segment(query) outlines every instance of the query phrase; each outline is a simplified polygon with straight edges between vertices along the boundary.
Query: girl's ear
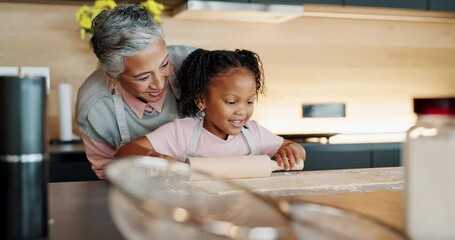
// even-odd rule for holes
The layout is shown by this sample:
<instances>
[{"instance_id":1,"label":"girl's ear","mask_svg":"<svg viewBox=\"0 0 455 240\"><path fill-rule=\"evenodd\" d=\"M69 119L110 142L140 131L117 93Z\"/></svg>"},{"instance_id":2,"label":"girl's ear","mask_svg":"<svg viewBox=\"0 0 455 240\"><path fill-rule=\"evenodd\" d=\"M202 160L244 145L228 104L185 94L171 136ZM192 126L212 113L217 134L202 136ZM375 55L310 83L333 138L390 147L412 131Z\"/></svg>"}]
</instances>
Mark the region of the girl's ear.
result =
<instances>
[{"instance_id":1,"label":"girl's ear","mask_svg":"<svg viewBox=\"0 0 455 240\"><path fill-rule=\"evenodd\" d=\"M195 103L199 109L205 109L205 105L204 98L197 98L199 99L195 99Z\"/></svg>"}]
</instances>

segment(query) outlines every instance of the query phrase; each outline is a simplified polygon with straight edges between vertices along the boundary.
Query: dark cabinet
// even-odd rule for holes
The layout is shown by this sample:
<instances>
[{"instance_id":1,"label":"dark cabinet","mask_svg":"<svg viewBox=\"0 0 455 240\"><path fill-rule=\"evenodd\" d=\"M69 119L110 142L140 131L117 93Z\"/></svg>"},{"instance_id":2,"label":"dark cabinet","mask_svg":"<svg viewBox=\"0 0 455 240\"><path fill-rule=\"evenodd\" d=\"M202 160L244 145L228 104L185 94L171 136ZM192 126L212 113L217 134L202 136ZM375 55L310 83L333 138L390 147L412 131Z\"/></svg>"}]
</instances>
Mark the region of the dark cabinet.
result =
<instances>
[{"instance_id":1,"label":"dark cabinet","mask_svg":"<svg viewBox=\"0 0 455 240\"><path fill-rule=\"evenodd\" d=\"M428 10L437 11L455 11L455 1L453 0L428 0Z\"/></svg>"},{"instance_id":2,"label":"dark cabinet","mask_svg":"<svg viewBox=\"0 0 455 240\"><path fill-rule=\"evenodd\" d=\"M419 9L423 9L423 10L427 8L427 1L429 0L345 0L345 5L362 6L381 7L398 8Z\"/></svg>"},{"instance_id":3,"label":"dark cabinet","mask_svg":"<svg viewBox=\"0 0 455 240\"><path fill-rule=\"evenodd\" d=\"M386 144L378 144L372 148L371 163L371 167L389 167L400 166L401 164L401 154L402 144L400 143L388 143Z\"/></svg>"},{"instance_id":4,"label":"dark cabinet","mask_svg":"<svg viewBox=\"0 0 455 240\"><path fill-rule=\"evenodd\" d=\"M301 143L305 149L307 154L304 170L320 170L343 169L383 167L389 167L400 166L401 162L401 143L381 143L359 144L319 144ZM87 159L83 149L77 149L69 151L63 151L61 147L54 147L50 150L48 165L49 182L85 181L90 180L99 180L91 169L91 164Z\"/></svg>"},{"instance_id":5,"label":"dark cabinet","mask_svg":"<svg viewBox=\"0 0 455 240\"><path fill-rule=\"evenodd\" d=\"M307 151L307 159L305 163L305 170L318 170L341 169L362 168L366 168L370 167L370 153L367 151L333 151L329 150L327 151Z\"/></svg>"},{"instance_id":6,"label":"dark cabinet","mask_svg":"<svg viewBox=\"0 0 455 240\"><path fill-rule=\"evenodd\" d=\"M372 166L370 167L389 167L400 166L401 164L400 157L400 150L398 149L392 149L388 150L372 151Z\"/></svg>"},{"instance_id":7,"label":"dark cabinet","mask_svg":"<svg viewBox=\"0 0 455 240\"><path fill-rule=\"evenodd\" d=\"M80 181L99 180L93 171L92 171L90 162L87 159L85 153L78 153L60 153L50 154L49 158L48 169L49 182L61 182L76 181Z\"/></svg>"},{"instance_id":8,"label":"dark cabinet","mask_svg":"<svg viewBox=\"0 0 455 240\"><path fill-rule=\"evenodd\" d=\"M383 167L387 167L400 166L401 162L401 143L377 143L373 144L302 144L306 150L307 154L307 158L305 162L305 166L304 170L322 170L341 169L360 168Z\"/></svg>"},{"instance_id":9,"label":"dark cabinet","mask_svg":"<svg viewBox=\"0 0 455 240\"><path fill-rule=\"evenodd\" d=\"M93 171L92 171L90 162L88 161L84 150L82 144L64 144L60 145L49 145L49 161L47 162L48 176L48 182L86 181L91 180L99 180Z\"/></svg>"}]
</instances>

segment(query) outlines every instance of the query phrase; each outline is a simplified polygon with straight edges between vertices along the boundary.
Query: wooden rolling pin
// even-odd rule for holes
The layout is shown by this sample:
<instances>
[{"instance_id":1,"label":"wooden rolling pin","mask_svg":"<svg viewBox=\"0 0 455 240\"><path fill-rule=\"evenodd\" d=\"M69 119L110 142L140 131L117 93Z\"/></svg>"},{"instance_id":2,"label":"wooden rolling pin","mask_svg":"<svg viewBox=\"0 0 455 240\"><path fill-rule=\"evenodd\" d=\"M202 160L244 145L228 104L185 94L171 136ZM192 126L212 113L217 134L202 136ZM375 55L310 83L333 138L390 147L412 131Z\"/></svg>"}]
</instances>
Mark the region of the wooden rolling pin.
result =
<instances>
[{"instance_id":1,"label":"wooden rolling pin","mask_svg":"<svg viewBox=\"0 0 455 240\"><path fill-rule=\"evenodd\" d=\"M191 164L192 171L190 180L226 179L249 178L258 178L270 176L273 171L284 170L284 168L278 166L277 162L270 159L270 157L266 155L256 155L252 156L241 156L219 157L189 157L187 162ZM294 165L293 170L302 170L304 167L304 163L302 159L300 159L298 164Z\"/></svg>"}]
</instances>

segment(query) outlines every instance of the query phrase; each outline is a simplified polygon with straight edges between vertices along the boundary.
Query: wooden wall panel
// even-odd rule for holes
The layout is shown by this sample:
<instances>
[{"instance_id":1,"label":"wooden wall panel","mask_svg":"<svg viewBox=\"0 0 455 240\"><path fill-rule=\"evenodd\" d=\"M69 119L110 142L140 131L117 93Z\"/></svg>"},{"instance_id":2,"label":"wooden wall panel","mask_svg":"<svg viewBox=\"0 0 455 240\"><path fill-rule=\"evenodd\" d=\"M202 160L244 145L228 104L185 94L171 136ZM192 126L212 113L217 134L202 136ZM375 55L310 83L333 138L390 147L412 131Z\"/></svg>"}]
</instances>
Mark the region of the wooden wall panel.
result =
<instances>
[{"instance_id":1,"label":"wooden wall panel","mask_svg":"<svg viewBox=\"0 0 455 240\"><path fill-rule=\"evenodd\" d=\"M210 21L191 21L164 17L164 27L168 44L185 44L211 49L229 49L242 48L254 50L259 53L264 63L268 91L266 97L261 97L255 111L254 118L276 133L315 132L322 131L351 132L364 132L403 131L415 121L412 112L412 96L455 96L455 23L433 23L309 17L303 17L279 25ZM0 3L0 65L50 66L52 82L48 113L50 126L48 134L52 137L58 136L58 106L57 87L59 82L67 81L73 84L75 101L77 88L96 67L96 59L92 53L87 40L79 40L78 25L73 16L79 6L40 5ZM306 103L326 103L346 102L346 118L334 119L302 119L301 104Z\"/></svg>"}]
</instances>

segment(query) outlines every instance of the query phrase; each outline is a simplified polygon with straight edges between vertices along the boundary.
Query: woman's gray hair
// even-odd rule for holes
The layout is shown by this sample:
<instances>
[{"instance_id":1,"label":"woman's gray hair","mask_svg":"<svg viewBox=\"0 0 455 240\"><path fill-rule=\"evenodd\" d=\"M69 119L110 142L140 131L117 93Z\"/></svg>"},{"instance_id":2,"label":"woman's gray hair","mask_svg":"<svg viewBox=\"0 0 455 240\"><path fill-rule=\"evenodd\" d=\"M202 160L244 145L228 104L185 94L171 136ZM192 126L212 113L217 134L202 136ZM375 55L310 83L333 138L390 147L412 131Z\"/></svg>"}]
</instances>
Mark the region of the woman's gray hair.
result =
<instances>
[{"instance_id":1,"label":"woman's gray hair","mask_svg":"<svg viewBox=\"0 0 455 240\"><path fill-rule=\"evenodd\" d=\"M99 61L102 68L111 75L116 78L124 71L124 59L134 55L148 46L157 39L162 39L164 42L164 34L162 28L153 18L150 12L143 6L139 4L120 4L113 9L102 11L92 22L93 35L91 39L91 45L95 54Z\"/></svg>"}]
</instances>

